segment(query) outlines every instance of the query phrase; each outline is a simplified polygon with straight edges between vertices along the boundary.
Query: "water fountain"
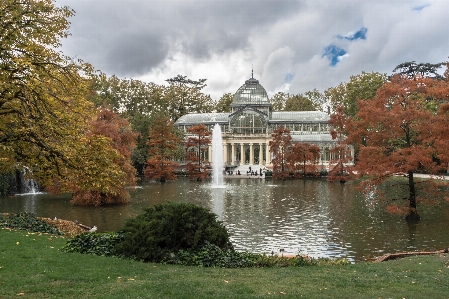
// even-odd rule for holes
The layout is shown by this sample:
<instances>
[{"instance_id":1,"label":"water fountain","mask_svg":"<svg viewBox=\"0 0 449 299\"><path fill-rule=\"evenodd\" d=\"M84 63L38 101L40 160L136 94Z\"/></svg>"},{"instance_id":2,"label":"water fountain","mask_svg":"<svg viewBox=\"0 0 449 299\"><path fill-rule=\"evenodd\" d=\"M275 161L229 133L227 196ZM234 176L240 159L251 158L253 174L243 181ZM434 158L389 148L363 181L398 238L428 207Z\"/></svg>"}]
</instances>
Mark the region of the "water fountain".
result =
<instances>
[{"instance_id":1,"label":"water fountain","mask_svg":"<svg viewBox=\"0 0 449 299\"><path fill-rule=\"evenodd\" d=\"M224 187L223 178L223 164L224 166L223 158L223 154L222 135L221 128L217 123L214 127L212 134L212 187L219 188Z\"/></svg>"}]
</instances>

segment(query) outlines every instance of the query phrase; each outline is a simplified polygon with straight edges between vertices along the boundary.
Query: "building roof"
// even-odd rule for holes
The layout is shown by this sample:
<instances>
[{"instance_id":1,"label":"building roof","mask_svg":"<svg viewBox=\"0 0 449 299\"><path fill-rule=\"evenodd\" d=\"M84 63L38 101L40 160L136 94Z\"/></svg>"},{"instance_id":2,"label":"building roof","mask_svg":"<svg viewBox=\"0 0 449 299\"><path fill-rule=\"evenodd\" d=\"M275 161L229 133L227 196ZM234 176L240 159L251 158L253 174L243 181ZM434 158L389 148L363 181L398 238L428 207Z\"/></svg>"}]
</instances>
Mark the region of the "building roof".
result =
<instances>
[{"instance_id":1,"label":"building roof","mask_svg":"<svg viewBox=\"0 0 449 299\"><path fill-rule=\"evenodd\" d=\"M269 122L297 122L299 121L304 122L318 122L323 121L327 122L330 118L328 114L324 112L318 111L285 111L281 112L272 112Z\"/></svg>"},{"instance_id":2,"label":"building roof","mask_svg":"<svg viewBox=\"0 0 449 299\"><path fill-rule=\"evenodd\" d=\"M320 142L335 142L335 140L333 140L331 134L327 133L325 134L305 134L307 135L299 134L298 135L294 134L291 135L293 143L294 142L305 142L309 143Z\"/></svg>"},{"instance_id":3,"label":"building roof","mask_svg":"<svg viewBox=\"0 0 449 299\"><path fill-rule=\"evenodd\" d=\"M188 114L181 117L175 122L175 125L186 125L207 124L212 124L219 123L228 122L228 119L229 113L191 113L193 114Z\"/></svg>"},{"instance_id":4,"label":"building roof","mask_svg":"<svg viewBox=\"0 0 449 299\"><path fill-rule=\"evenodd\" d=\"M252 77L250 79L246 80L244 84L238 89L234 95L233 101L231 107L239 106L244 105L270 105L269 99L266 91L263 86L258 83L260 82Z\"/></svg>"}]
</instances>

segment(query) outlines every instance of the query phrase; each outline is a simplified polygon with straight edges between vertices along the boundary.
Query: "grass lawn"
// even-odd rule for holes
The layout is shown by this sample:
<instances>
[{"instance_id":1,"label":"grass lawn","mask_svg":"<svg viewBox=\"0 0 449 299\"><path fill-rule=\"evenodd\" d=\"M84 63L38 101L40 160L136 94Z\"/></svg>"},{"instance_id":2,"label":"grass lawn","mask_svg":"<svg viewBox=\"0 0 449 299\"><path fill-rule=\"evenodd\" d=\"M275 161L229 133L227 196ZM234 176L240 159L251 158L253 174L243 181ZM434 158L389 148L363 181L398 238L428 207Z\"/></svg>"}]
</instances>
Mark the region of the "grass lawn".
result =
<instances>
[{"instance_id":1,"label":"grass lawn","mask_svg":"<svg viewBox=\"0 0 449 299\"><path fill-rule=\"evenodd\" d=\"M44 234L0 229L0 298L185 298L423 298L449 298L449 255L421 256L379 263L361 263L343 266L310 266L306 267L229 269L190 267L144 263L128 260L62 252L58 251L66 242L65 238Z\"/></svg>"}]
</instances>

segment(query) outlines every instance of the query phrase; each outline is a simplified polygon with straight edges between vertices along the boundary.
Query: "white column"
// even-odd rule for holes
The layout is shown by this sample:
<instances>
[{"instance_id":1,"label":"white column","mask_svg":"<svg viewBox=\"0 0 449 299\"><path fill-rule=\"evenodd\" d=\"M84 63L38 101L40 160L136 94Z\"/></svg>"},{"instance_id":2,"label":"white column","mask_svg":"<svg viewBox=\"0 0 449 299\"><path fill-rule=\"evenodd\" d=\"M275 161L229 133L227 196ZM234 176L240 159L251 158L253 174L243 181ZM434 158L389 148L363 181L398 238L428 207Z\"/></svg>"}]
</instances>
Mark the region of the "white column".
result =
<instances>
[{"instance_id":1,"label":"white column","mask_svg":"<svg viewBox=\"0 0 449 299\"><path fill-rule=\"evenodd\" d=\"M232 143L231 146L231 164L234 165L235 165L235 143Z\"/></svg>"},{"instance_id":2,"label":"white column","mask_svg":"<svg viewBox=\"0 0 449 299\"><path fill-rule=\"evenodd\" d=\"M249 162L250 164L254 164L254 152L253 143L250 143L250 158Z\"/></svg>"},{"instance_id":3,"label":"white column","mask_svg":"<svg viewBox=\"0 0 449 299\"><path fill-rule=\"evenodd\" d=\"M228 160L227 155L227 144L223 143L223 161L225 164L226 165Z\"/></svg>"},{"instance_id":4,"label":"white column","mask_svg":"<svg viewBox=\"0 0 449 299\"><path fill-rule=\"evenodd\" d=\"M271 158L270 160L271 155L270 152L269 141L267 141L266 144L266 165L271 164Z\"/></svg>"},{"instance_id":5,"label":"white column","mask_svg":"<svg viewBox=\"0 0 449 299\"><path fill-rule=\"evenodd\" d=\"M244 165L246 161L245 158L244 144L242 143L240 143L241 152L240 163L242 165Z\"/></svg>"},{"instance_id":6,"label":"white column","mask_svg":"<svg viewBox=\"0 0 449 299\"><path fill-rule=\"evenodd\" d=\"M263 163L263 150L262 143L259 143L259 165L262 165Z\"/></svg>"}]
</instances>

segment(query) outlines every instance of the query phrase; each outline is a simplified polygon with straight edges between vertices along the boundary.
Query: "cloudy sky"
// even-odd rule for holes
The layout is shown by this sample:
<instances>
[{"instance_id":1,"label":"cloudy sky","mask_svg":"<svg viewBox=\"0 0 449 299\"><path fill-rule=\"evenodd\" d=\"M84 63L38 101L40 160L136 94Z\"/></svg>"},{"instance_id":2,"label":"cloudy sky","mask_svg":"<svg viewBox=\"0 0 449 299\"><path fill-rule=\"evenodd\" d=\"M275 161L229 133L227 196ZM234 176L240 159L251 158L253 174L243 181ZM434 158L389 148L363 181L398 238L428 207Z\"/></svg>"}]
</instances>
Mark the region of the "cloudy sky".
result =
<instances>
[{"instance_id":1,"label":"cloudy sky","mask_svg":"<svg viewBox=\"0 0 449 299\"><path fill-rule=\"evenodd\" d=\"M208 86L203 90L217 100L225 93L234 93L250 76L253 67L255 76L265 88L270 96L279 91L297 94L316 88L321 91L349 80L350 76L372 71L390 74L396 65L409 61L437 63L448 60L449 52L449 27L447 20L449 1L439 0L258 0L56 0L56 6L67 5L76 11L76 15L70 19L72 36L63 41L62 51L69 56L80 58L109 75L114 74L120 78L132 78L164 85L166 80L180 74L192 79L206 78Z\"/></svg>"}]
</instances>

